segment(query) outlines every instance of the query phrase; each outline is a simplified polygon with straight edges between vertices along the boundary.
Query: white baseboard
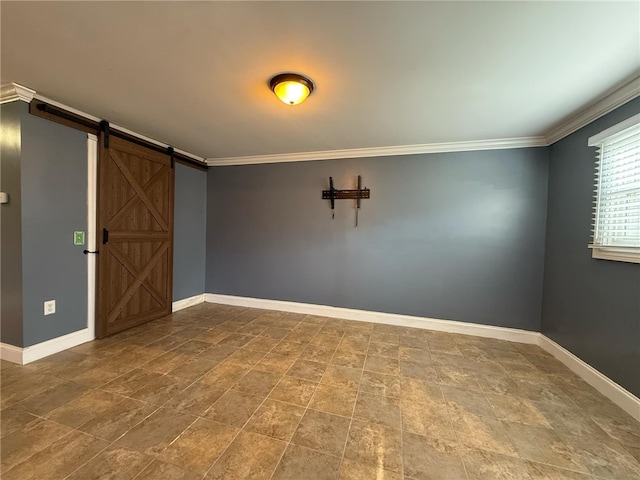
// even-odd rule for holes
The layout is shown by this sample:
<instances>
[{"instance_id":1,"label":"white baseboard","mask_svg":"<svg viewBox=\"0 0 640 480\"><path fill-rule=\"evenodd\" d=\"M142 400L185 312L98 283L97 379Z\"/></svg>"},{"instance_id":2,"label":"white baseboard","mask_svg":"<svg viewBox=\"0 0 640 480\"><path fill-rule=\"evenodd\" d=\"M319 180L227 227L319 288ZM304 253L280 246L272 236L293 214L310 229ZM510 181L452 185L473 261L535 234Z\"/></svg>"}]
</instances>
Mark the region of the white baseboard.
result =
<instances>
[{"instance_id":1,"label":"white baseboard","mask_svg":"<svg viewBox=\"0 0 640 480\"><path fill-rule=\"evenodd\" d=\"M198 295L179 300L172 303L172 313L195 305L205 302L205 294Z\"/></svg>"},{"instance_id":2,"label":"white baseboard","mask_svg":"<svg viewBox=\"0 0 640 480\"><path fill-rule=\"evenodd\" d=\"M588 383L640 422L640 400L625 389L559 345L540 333L516 329L438 319L384 313L329 306L216 294L209 293L204 295L206 302L271 310L276 310L337 318L418 328L490 338L538 345L564 364Z\"/></svg>"},{"instance_id":3,"label":"white baseboard","mask_svg":"<svg viewBox=\"0 0 640 480\"><path fill-rule=\"evenodd\" d=\"M539 339L539 346L552 355L588 383L637 420L640 421L640 399L588 364L566 349L544 335L540 334Z\"/></svg>"},{"instance_id":4,"label":"white baseboard","mask_svg":"<svg viewBox=\"0 0 640 480\"><path fill-rule=\"evenodd\" d=\"M206 302L290 312L344 319L409 327L452 333L456 333L510 341L521 343L538 344L539 333L524 330L455 321L368 311L339 307L265 299L261 299L208 293L204 295Z\"/></svg>"},{"instance_id":5,"label":"white baseboard","mask_svg":"<svg viewBox=\"0 0 640 480\"><path fill-rule=\"evenodd\" d=\"M24 348L16 347L11 345L0 343L0 358L15 363L24 365L48 356L95 339L89 328L86 328L81 330Z\"/></svg>"},{"instance_id":6,"label":"white baseboard","mask_svg":"<svg viewBox=\"0 0 640 480\"><path fill-rule=\"evenodd\" d=\"M516 329L455 321L360 310L338 307L216 294L209 293L195 296L174 302L172 308L176 311L205 302L323 316L351 320L402 326L469 335L538 345L559 360L588 383L640 422L640 399L558 344L540 333ZM19 364L26 364L91 340L95 338L88 328L31 346L22 348L0 342L0 359Z\"/></svg>"},{"instance_id":7,"label":"white baseboard","mask_svg":"<svg viewBox=\"0 0 640 480\"><path fill-rule=\"evenodd\" d=\"M4 343L0 343L0 359L13 363L22 364L22 354L23 348Z\"/></svg>"}]
</instances>

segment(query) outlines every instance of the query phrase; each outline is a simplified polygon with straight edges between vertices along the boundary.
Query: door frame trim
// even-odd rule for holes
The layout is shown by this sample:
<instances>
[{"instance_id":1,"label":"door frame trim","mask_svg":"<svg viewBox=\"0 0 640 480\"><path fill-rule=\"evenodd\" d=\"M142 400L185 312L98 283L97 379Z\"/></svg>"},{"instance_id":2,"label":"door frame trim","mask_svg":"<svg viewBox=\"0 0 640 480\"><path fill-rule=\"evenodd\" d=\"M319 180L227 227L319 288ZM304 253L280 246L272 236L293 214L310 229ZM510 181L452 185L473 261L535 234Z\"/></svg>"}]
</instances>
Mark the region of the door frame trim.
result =
<instances>
[{"instance_id":1,"label":"door frame trim","mask_svg":"<svg viewBox=\"0 0 640 480\"><path fill-rule=\"evenodd\" d=\"M98 251L97 238L97 218L98 162L98 137L92 133L87 133L87 202L87 250L92 251ZM95 339L96 316L97 260L96 255L92 254L87 254L87 323L88 333L91 339Z\"/></svg>"}]
</instances>

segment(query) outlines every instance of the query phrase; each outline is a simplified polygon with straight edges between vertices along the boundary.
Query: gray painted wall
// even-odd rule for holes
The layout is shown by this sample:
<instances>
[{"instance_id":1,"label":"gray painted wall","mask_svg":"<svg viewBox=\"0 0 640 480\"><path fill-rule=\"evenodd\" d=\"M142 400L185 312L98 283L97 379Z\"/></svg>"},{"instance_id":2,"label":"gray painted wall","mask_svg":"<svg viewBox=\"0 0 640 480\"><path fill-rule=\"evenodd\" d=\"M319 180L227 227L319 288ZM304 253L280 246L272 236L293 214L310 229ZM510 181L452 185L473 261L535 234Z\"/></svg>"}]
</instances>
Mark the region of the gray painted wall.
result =
<instances>
[{"instance_id":1,"label":"gray painted wall","mask_svg":"<svg viewBox=\"0 0 640 480\"><path fill-rule=\"evenodd\" d=\"M590 241L595 159L595 149L587 146L587 138L639 112L640 98L617 109L551 146L550 151L548 223L547 230L542 325L543 333L636 395L640 397L640 265L613 261L593 259L587 245Z\"/></svg>"},{"instance_id":2,"label":"gray painted wall","mask_svg":"<svg viewBox=\"0 0 640 480\"><path fill-rule=\"evenodd\" d=\"M2 122L2 190L11 194L11 203L2 207L2 271L2 303L1 341L18 346L25 347L85 328L87 319L87 264L83 246L73 246L73 231L87 231L87 160L86 133L30 115L25 102L12 102L1 106ZM204 293L207 173L176 164L174 274L174 300ZM43 315L43 302L56 299L56 313L48 316Z\"/></svg>"},{"instance_id":3,"label":"gray painted wall","mask_svg":"<svg viewBox=\"0 0 640 480\"><path fill-rule=\"evenodd\" d=\"M173 300L175 301L204 293L205 279L206 235L207 172L199 170L177 163L175 175L174 230L174 261L173 284Z\"/></svg>"},{"instance_id":4,"label":"gray painted wall","mask_svg":"<svg viewBox=\"0 0 640 480\"><path fill-rule=\"evenodd\" d=\"M21 144L20 127L21 116L27 112L27 105L22 102L13 102L0 105L0 191L9 193L9 203L0 206L0 342L22 347L23 338L22 319L22 275L21 252L21 198L20 153Z\"/></svg>"},{"instance_id":5,"label":"gray painted wall","mask_svg":"<svg viewBox=\"0 0 640 480\"><path fill-rule=\"evenodd\" d=\"M311 303L519 328L539 331L543 272L548 160L546 148L470 152L210 168L208 175L207 240L207 292ZM362 201L359 227L354 229L354 201L336 201L335 221L331 219L329 202L321 200L321 190L328 188L328 177L333 175L336 188L354 188L358 173L372 190L371 199Z\"/></svg>"},{"instance_id":6,"label":"gray painted wall","mask_svg":"<svg viewBox=\"0 0 640 480\"><path fill-rule=\"evenodd\" d=\"M586 245L589 240L594 151L586 146L588 137L640 111L640 99L635 100L546 149L528 149L213 168L207 174L179 165L176 172L176 215L174 300L202 293L206 257L206 291L210 292L322 304L539 330L631 391L640 396L640 265L592 259ZM84 328L86 320L86 262L81 247L72 245L72 231L86 229L86 141L84 133L28 115L24 102L2 104L1 190L10 192L12 202L1 207L2 342L27 346ZM358 229L353 228L353 201L336 202L336 219L332 221L328 203L319 198L331 174L338 188L354 188L357 173L372 190L372 198L363 202ZM43 300L57 299L57 314L45 317L42 311ZM19 141L4 141L19 128L22 117L22 152ZM542 296L543 258L545 271Z\"/></svg>"},{"instance_id":7,"label":"gray painted wall","mask_svg":"<svg viewBox=\"0 0 640 480\"><path fill-rule=\"evenodd\" d=\"M87 135L77 130L27 114L22 117L22 254L23 274L24 346L28 346L85 328L87 320L87 259L82 252L85 246L73 246L73 232L77 230L87 231ZM56 299L56 313L48 316L43 315L43 301Z\"/></svg>"}]
</instances>

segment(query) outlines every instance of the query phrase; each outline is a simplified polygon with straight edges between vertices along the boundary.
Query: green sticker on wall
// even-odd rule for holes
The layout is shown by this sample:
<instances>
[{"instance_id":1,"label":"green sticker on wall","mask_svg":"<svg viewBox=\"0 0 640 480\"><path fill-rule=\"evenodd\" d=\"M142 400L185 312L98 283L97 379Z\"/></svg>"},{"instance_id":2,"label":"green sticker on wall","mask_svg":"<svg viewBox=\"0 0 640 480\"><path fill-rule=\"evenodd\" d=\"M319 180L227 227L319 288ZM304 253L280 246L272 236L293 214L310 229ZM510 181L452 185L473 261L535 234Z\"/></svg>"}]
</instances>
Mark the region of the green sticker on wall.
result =
<instances>
[{"instance_id":1,"label":"green sticker on wall","mask_svg":"<svg viewBox=\"0 0 640 480\"><path fill-rule=\"evenodd\" d=\"M74 231L74 245L84 245L85 243L85 232L83 231Z\"/></svg>"}]
</instances>

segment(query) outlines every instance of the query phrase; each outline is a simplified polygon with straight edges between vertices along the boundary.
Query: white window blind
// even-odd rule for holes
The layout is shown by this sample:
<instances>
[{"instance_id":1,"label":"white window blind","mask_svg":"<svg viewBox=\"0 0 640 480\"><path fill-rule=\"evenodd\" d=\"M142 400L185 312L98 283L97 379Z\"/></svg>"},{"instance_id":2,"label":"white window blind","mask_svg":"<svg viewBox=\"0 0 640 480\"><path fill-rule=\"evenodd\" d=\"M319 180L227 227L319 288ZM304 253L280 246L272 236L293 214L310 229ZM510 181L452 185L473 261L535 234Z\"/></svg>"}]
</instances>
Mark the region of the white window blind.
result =
<instances>
[{"instance_id":1,"label":"white window blind","mask_svg":"<svg viewBox=\"0 0 640 480\"><path fill-rule=\"evenodd\" d=\"M597 146L597 152L592 247L596 249L617 250L633 254L637 253L640 258L640 114L605 131L589 140L589 146Z\"/></svg>"}]
</instances>

